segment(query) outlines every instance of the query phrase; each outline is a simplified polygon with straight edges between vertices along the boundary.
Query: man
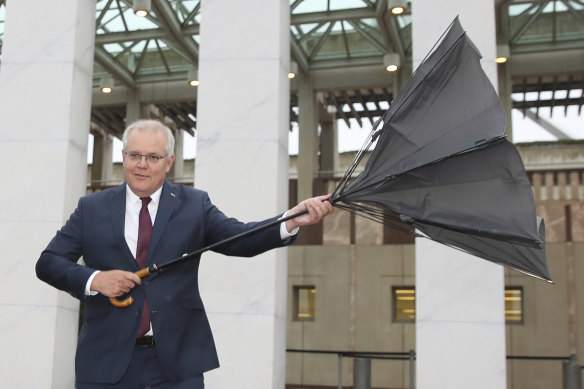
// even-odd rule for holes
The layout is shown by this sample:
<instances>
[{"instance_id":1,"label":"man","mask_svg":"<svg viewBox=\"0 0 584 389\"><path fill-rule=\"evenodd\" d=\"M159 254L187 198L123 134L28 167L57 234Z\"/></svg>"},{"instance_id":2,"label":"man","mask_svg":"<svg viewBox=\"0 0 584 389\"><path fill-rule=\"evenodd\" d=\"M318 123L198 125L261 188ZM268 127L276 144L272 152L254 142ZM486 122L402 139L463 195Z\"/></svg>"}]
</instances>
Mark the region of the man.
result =
<instances>
[{"instance_id":1,"label":"man","mask_svg":"<svg viewBox=\"0 0 584 389\"><path fill-rule=\"evenodd\" d=\"M126 183L121 186L83 197L79 200L78 207L42 253L36 265L37 276L42 280L86 302L82 328L79 335L76 358L76 383L78 389L133 388L171 389L203 388L203 372L219 366L212 335L198 288L198 270L200 258L186 261L161 273L156 273L142 280L134 272L162 259L173 259L278 218L255 223L242 223L226 216L213 205L205 192L167 182L164 178L174 162L174 139L170 130L159 121L141 120L130 125L123 134L123 164ZM227 255L253 256L270 249L292 244L297 228L319 222L334 209L325 195L303 201L288 212L295 213L307 209L308 213L220 247L216 251ZM135 301L129 308L114 308L108 298L121 296L130 292ZM86 265L76 263L82 256Z\"/></svg>"}]
</instances>

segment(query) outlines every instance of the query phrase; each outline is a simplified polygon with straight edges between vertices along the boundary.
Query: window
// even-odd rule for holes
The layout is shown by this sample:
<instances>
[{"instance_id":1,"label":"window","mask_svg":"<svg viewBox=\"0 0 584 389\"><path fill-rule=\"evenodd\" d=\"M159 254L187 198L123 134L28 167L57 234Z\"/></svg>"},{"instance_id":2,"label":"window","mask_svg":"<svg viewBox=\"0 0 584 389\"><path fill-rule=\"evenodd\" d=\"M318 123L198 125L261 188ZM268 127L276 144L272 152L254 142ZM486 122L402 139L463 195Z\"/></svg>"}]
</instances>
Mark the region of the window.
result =
<instances>
[{"instance_id":1,"label":"window","mask_svg":"<svg viewBox=\"0 0 584 389\"><path fill-rule=\"evenodd\" d=\"M523 287L505 287L505 319L507 324L523 324Z\"/></svg>"},{"instance_id":2,"label":"window","mask_svg":"<svg viewBox=\"0 0 584 389\"><path fill-rule=\"evenodd\" d=\"M415 322L415 287L392 287L393 311L393 322Z\"/></svg>"},{"instance_id":3,"label":"window","mask_svg":"<svg viewBox=\"0 0 584 389\"><path fill-rule=\"evenodd\" d=\"M313 321L315 318L315 304L316 290L314 286L294 286L294 320L299 321Z\"/></svg>"},{"instance_id":4,"label":"window","mask_svg":"<svg viewBox=\"0 0 584 389\"><path fill-rule=\"evenodd\" d=\"M393 322L413 323L415 320L415 288L410 286L392 287L393 313ZM507 324L523 324L523 287L505 287L505 319Z\"/></svg>"}]
</instances>

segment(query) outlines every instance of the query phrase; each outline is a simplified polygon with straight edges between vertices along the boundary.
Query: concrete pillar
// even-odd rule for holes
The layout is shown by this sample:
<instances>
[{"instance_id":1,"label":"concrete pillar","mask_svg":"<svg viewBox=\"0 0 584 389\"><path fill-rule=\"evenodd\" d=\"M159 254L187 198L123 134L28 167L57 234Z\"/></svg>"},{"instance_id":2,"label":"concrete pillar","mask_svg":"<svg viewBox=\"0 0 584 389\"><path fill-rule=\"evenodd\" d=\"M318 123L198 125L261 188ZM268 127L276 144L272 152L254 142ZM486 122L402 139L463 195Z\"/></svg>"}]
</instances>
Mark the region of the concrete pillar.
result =
<instances>
[{"instance_id":1,"label":"concrete pillar","mask_svg":"<svg viewBox=\"0 0 584 389\"><path fill-rule=\"evenodd\" d=\"M141 109L141 104L139 99L139 95L137 89L127 88L126 95L127 93L126 110L126 127L137 120L141 119L145 119L147 117L143 117Z\"/></svg>"},{"instance_id":2,"label":"concrete pillar","mask_svg":"<svg viewBox=\"0 0 584 389\"><path fill-rule=\"evenodd\" d=\"M499 95L501 102L505 110L507 118L507 130L506 134L509 141L513 141L512 111L513 108L512 91L511 66L508 62L506 63L498 65L498 71L499 77L498 81Z\"/></svg>"},{"instance_id":3,"label":"concrete pillar","mask_svg":"<svg viewBox=\"0 0 584 389\"><path fill-rule=\"evenodd\" d=\"M313 89L311 75L301 72L298 77L298 95L299 115L298 119L299 129L299 148L297 160L298 180L298 199L304 199L313 196L313 181L319 170L318 159L319 142L318 137L318 101Z\"/></svg>"},{"instance_id":4,"label":"concrete pillar","mask_svg":"<svg viewBox=\"0 0 584 389\"><path fill-rule=\"evenodd\" d=\"M416 348L417 354L416 381L418 389L502 389L506 387L506 365L503 267L471 256L426 239L417 238L416 243ZM417 0L413 4L413 61L416 68L455 17L459 15L460 22L483 55L482 65L493 84L497 86L497 70L494 62L496 45L495 36L495 0L449 0L438 2L431 0Z\"/></svg>"},{"instance_id":5,"label":"concrete pillar","mask_svg":"<svg viewBox=\"0 0 584 389\"><path fill-rule=\"evenodd\" d=\"M507 132L506 134L509 141L513 141L512 110L513 108L512 91L511 62L507 61L506 63L496 65L498 77L498 86L499 96L506 113L507 121ZM496 27L497 31L497 45L503 45L508 43L510 34L509 29L509 21L508 8L506 5L502 5L496 8L496 18L498 22Z\"/></svg>"},{"instance_id":6,"label":"concrete pillar","mask_svg":"<svg viewBox=\"0 0 584 389\"><path fill-rule=\"evenodd\" d=\"M113 140L111 136L104 132L94 132L93 135L94 139L93 156L93 160L91 170L91 180L92 184L106 185L108 181L113 178L113 164L112 160L113 146Z\"/></svg>"},{"instance_id":7,"label":"concrete pillar","mask_svg":"<svg viewBox=\"0 0 584 389\"><path fill-rule=\"evenodd\" d=\"M175 141L175 153L176 157L173 166L173 172L174 182L183 182L181 181L184 177L184 151L183 153L184 145L184 131L181 129L177 129L174 131Z\"/></svg>"},{"instance_id":8,"label":"concrete pillar","mask_svg":"<svg viewBox=\"0 0 584 389\"><path fill-rule=\"evenodd\" d=\"M78 198L85 193L87 170L87 146L90 117L95 27L95 1L62 0L57 2L42 0L7 1L0 78L0 174L6 180L0 195L0 234L2 241L2 270L0 274L0 325L2 336L0 351L0 386L8 388L74 388L74 359L78 329L78 300L43 283L36 278L34 267L40 253L76 206Z\"/></svg>"},{"instance_id":9,"label":"concrete pillar","mask_svg":"<svg viewBox=\"0 0 584 389\"><path fill-rule=\"evenodd\" d=\"M196 186L209 192L212 201L228 215L244 221L259 220L279 214L287 209L288 179L289 81L287 75L289 64L289 2L285 0L266 1L262 0L202 1L201 44L199 62L200 84L198 88ZM253 260L228 258L211 253L204 253L199 276L202 294L216 341L221 367L204 375L207 389L239 387L284 389L285 383L285 361L287 249L279 249L257 256Z\"/></svg>"},{"instance_id":10,"label":"concrete pillar","mask_svg":"<svg viewBox=\"0 0 584 389\"><path fill-rule=\"evenodd\" d=\"M321 120L320 150L320 169L322 174L328 176L333 177L335 172L339 170L338 132L338 128L336 114L336 108L333 106L328 106L327 111L330 116L329 120L325 121Z\"/></svg>"}]
</instances>

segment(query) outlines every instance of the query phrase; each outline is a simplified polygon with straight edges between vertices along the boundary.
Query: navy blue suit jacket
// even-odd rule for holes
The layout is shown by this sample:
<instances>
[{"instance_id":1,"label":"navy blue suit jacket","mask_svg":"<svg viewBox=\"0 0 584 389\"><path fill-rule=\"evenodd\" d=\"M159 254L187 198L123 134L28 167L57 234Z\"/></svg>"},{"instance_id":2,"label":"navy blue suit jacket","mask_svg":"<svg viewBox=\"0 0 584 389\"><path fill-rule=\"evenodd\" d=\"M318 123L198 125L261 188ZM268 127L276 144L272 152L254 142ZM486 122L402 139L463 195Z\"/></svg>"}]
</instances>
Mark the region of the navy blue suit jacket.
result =
<instances>
[{"instance_id":1,"label":"navy blue suit jacket","mask_svg":"<svg viewBox=\"0 0 584 389\"><path fill-rule=\"evenodd\" d=\"M84 292L88 278L96 270L120 269L133 272L140 270L125 240L124 233L126 189L124 185L83 197L79 200L78 207L42 253L36 265L37 276L42 280L86 302L82 328L79 335L76 358L76 380L83 382L115 383L120 380L128 366L134 346L144 299L147 295L158 354L165 373L172 380L181 380L220 366L211 331L198 288L198 271L200 258L193 259L143 279L143 285L135 288L131 293L135 300L133 306L123 309L113 307L104 295L85 296ZM206 192L165 182L163 186L148 253L147 265L160 264L275 219L271 219L256 223L243 223L227 217L212 204ZM282 242L278 223L276 225L249 237L238 240L215 250L226 255L251 257L270 249L292 243L293 239ZM86 265L77 264L81 256Z\"/></svg>"}]
</instances>

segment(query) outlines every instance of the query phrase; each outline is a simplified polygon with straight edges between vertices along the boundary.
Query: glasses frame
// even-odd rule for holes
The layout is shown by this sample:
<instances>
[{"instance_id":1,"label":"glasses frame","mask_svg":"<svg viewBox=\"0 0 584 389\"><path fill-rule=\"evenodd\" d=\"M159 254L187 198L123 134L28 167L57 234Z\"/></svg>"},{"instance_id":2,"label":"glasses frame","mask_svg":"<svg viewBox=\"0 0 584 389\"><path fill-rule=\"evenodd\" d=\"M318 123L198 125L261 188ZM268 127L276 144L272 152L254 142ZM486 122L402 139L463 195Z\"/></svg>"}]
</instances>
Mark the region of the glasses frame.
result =
<instances>
[{"instance_id":1,"label":"glasses frame","mask_svg":"<svg viewBox=\"0 0 584 389\"><path fill-rule=\"evenodd\" d=\"M126 157L132 162L139 162L143 159L141 158L144 157L146 162L149 163L155 164L159 163L162 159L166 158L168 155L161 156L154 154L142 154L135 152L128 152L124 151L123 154Z\"/></svg>"}]
</instances>

